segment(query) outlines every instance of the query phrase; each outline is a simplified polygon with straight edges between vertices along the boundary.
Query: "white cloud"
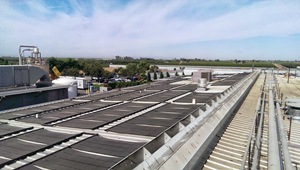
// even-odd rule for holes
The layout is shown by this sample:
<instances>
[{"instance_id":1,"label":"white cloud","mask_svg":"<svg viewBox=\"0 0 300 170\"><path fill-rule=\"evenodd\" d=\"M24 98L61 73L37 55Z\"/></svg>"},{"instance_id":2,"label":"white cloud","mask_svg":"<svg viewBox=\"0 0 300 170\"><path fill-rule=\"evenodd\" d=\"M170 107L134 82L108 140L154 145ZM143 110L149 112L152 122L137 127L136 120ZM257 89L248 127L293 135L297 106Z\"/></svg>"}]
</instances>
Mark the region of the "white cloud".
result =
<instances>
[{"instance_id":1,"label":"white cloud","mask_svg":"<svg viewBox=\"0 0 300 170\"><path fill-rule=\"evenodd\" d=\"M17 53L18 46L22 44L35 45L39 46L41 51L47 56L94 56L135 55L135 56L146 55L145 50L150 55L163 56L168 55L168 51L164 51L161 47L173 45L179 46L180 44L224 40L231 40L263 36L284 36L300 33L300 1L259 1L255 3L244 6L239 6L236 1L229 0L219 4L232 9L211 17L203 18L201 11L205 11L217 5L219 1L210 1L206 4L198 1L151 1L136 1L132 2L127 6L121 8L108 10L106 4L110 1L93 1L94 8L93 15L87 18L83 15L88 7L84 8L74 1L71 1L76 12L72 14L68 14L61 12L57 12L52 16L51 8L47 8L41 1L28 1L27 4L31 10L31 15L24 15L8 5L9 1L1 1L0 28L0 55L12 55ZM193 15L179 16L175 14L184 7L188 9L189 6L197 6L199 11L195 11ZM184 51L178 51L178 55L184 53ZM219 11L209 11L213 14ZM181 49L171 49L176 52ZM157 49L157 53L153 52Z\"/></svg>"}]
</instances>

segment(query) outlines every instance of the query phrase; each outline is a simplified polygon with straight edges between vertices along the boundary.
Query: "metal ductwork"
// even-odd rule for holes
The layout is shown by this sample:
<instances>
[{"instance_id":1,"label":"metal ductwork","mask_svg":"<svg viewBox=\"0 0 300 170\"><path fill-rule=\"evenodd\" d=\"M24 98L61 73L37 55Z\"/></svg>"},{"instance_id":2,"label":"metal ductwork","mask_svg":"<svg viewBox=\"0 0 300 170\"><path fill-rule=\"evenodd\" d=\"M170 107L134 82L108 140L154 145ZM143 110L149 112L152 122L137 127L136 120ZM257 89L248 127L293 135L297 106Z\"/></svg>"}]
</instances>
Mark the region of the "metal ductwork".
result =
<instances>
[{"instance_id":1,"label":"metal ductwork","mask_svg":"<svg viewBox=\"0 0 300 170\"><path fill-rule=\"evenodd\" d=\"M50 86L53 84L52 83L49 76L49 68L48 64L44 61L42 61L41 54L38 47L36 46L21 45L19 48L19 65L7 66L0 66L0 87L10 87L27 86L36 85L36 87L45 87ZM25 58L24 56L24 52L27 51L32 51L31 53L31 57Z\"/></svg>"},{"instance_id":2,"label":"metal ductwork","mask_svg":"<svg viewBox=\"0 0 300 170\"><path fill-rule=\"evenodd\" d=\"M1 66L0 69L0 87L7 87L24 86L28 86L36 84L37 87L41 87L50 86L52 85L48 72L38 67L34 66L21 66L16 65L12 66Z\"/></svg>"}]
</instances>

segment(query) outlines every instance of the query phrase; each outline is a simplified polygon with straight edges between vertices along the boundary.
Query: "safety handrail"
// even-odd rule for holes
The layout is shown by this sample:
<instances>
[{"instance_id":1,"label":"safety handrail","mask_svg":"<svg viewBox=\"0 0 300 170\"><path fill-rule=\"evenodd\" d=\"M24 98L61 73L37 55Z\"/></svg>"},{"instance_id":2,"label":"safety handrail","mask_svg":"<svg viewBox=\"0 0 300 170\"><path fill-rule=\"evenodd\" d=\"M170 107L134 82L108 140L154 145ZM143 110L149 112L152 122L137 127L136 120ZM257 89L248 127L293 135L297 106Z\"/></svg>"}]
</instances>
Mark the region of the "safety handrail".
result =
<instances>
[{"instance_id":1,"label":"safety handrail","mask_svg":"<svg viewBox=\"0 0 300 170\"><path fill-rule=\"evenodd\" d=\"M255 151L254 149L254 154L252 164L252 168L250 169L259 169L258 167L260 155L261 147L261 142L262 132L264 120L265 103L266 95L265 91L264 90L262 95L263 95L261 107L260 112L259 126L256 135L257 133L255 147L254 146Z\"/></svg>"},{"instance_id":2,"label":"safety handrail","mask_svg":"<svg viewBox=\"0 0 300 170\"><path fill-rule=\"evenodd\" d=\"M261 97L263 96L264 90L264 85L266 81L266 76L265 76L263 84L261 89L260 90L260 95L258 99L257 104L255 111L256 112L255 114L255 118L253 120L251 130L248 136L247 142L246 149L243 156L243 160L241 165L240 170L244 170L245 168L247 157L248 159L248 169L251 169L249 168L250 164L250 151L252 138L254 131L256 127L256 123L258 116L259 111L261 106Z\"/></svg>"},{"instance_id":3,"label":"safety handrail","mask_svg":"<svg viewBox=\"0 0 300 170\"><path fill-rule=\"evenodd\" d=\"M280 105L278 101L279 101L280 91L277 90L279 89L276 89L278 94L276 96L276 106L277 116L279 132L279 137L281 145L282 152L284 161L284 165L285 169L292 169L292 164L290 155L287 141L287 137L286 132L284 128L284 126L281 109L280 110ZM276 84L275 88L279 88L279 83L276 81L275 80Z\"/></svg>"}]
</instances>

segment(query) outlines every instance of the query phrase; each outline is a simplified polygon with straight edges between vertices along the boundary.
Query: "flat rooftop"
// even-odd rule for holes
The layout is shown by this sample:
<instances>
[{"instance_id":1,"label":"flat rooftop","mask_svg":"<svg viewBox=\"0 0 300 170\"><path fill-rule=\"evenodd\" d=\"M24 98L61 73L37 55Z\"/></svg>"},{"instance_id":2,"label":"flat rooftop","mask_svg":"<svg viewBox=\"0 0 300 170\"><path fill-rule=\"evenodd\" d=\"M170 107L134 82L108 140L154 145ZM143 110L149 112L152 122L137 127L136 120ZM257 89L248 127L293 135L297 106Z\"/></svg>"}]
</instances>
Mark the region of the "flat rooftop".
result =
<instances>
[{"instance_id":1,"label":"flat rooftop","mask_svg":"<svg viewBox=\"0 0 300 170\"><path fill-rule=\"evenodd\" d=\"M117 91L95 94L87 96L83 96L70 100L52 102L0 112L0 168L12 168L21 167L21 169L38 169L42 168L51 169L107 169L137 150L139 148L146 145L154 150L157 146L148 143L166 131L170 131L169 134L175 133L180 127L172 127L180 121L183 125L187 125L192 121L186 118L196 112L215 97L222 93L222 91L205 91L202 93L195 93L196 84L171 84L182 80L177 78L174 80L160 81L150 84L127 88ZM213 85L215 86L222 85L228 88L249 74L239 74L221 81L224 83ZM194 98L197 103L191 103Z\"/></svg>"}]
</instances>

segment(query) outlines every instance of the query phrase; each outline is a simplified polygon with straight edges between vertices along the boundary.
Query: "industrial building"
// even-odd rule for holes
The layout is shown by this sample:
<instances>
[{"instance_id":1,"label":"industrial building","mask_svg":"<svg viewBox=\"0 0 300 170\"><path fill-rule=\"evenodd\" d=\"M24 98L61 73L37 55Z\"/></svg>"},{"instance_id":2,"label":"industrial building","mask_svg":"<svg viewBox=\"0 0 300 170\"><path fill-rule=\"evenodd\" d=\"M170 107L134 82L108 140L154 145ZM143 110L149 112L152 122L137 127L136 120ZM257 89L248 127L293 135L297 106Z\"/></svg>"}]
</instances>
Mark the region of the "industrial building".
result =
<instances>
[{"instance_id":1,"label":"industrial building","mask_svg":"<svg viewBox=\"0 0 300 170\"><path fill-rule=\"evenodd\" d=\"M19 65L14 65L0 66L0 111L20 107L42 103L46 102L59 100L68 98L68 85L54 86L50 78L49 73L49 66L46 60L41 59L41 53L37 46L33 46L21 45L19 48ZM24 57L27 51L31 52L31 56L27 58Z\"/></svg>"}]
</instances>

